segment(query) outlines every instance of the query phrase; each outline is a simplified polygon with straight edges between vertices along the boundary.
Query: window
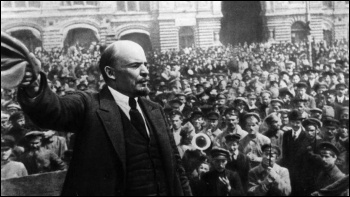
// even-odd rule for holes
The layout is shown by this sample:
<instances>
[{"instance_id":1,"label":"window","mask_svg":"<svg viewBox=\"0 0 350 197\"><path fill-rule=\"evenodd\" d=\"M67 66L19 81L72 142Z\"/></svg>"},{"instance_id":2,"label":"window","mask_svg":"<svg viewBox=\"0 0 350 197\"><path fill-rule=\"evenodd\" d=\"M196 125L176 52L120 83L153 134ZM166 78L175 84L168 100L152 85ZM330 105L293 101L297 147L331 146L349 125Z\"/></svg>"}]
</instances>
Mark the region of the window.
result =
<instances>
[{"instance_id":1,"label":"window","mask_svg":"<svg viewBox=\"0 0 350 197\"><path fill-rule=\"evenodd\" d=\"M150 11L150 2L148 1L140 1L140 11L146 11L144 12L149 11Z\"/></svg>"},{"instance_id":2,"label":"window","mask_svg":"<svg viewBox=\"0 0 350 197\"><path fill-rule=\"evenodd\" d=\"M125 8L125 1L117 1L117 10L120 11L126 11Z\"/></svg>"},{"instance_id":3,"label":"window","mask_svg":"<svg viewBox=\"0 0 350 197\"><path fill-rule=\"evenodd\" d=\"M62 6L97 6L97 1L62 1Z\"/></svg>"},{"instance_id":4,"label":"window","mask_svg":"<svg viewBox=\"0 0 350 197\"><path fill-rule=\"evenodd\" d=\"M148 1L117 1L117 11L130 12L146 12L150 11L150 2Z\"/></svg>"},{"instance_id":5,"label":"window","mask_svg":"<svg viewBox=\"0 0 350 197\"><path fill-rule=\"evenodd\" d=\"M127 8L128 6L128 11L137 11L136 2L134 1L127 1L127 6L128 4Z\"/></svg>"},{"instance_id":6,"label":"window","mask_svg":"<svg viewBox=\"0 0 350 197\"><path fill-rule=\"evenodd\" d=\"M332 1L322 1L324 7L328 8L332 8L333 6Z\"/></svg>"},{"instance_id":7,"label":"window","mask_svg":"<svg viewBox=\"0 0 350 197\"><path fill-rule=\"evenodd\" d=\"M3 1L1 2L2 4L2 8L40 8L41 4L40 6L40 1Z\"/></svg>"}]
</instances>

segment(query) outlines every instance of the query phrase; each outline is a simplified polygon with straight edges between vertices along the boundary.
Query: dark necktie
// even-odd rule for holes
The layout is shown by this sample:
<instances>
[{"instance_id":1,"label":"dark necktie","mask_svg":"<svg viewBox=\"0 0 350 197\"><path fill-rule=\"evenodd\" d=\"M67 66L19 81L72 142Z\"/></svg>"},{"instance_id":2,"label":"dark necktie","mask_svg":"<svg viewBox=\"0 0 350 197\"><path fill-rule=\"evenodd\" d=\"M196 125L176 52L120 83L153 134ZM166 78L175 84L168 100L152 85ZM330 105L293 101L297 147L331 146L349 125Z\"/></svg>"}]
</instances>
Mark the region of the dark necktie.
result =
<instances>
[{"instance_id":1,"label":"dark necktie","mask_svg":"<svg viewBox=\"0 0 350 197\"><path fill-rule=\"evenodd\" d=\"M129 101L129 105L131 108L129 113L130 115L130 119L131 123L134 127L137 130L147 139L149 138L147 132L146 126L142 116L138 110L137 109L137 104L135 98L131 98L130 96Z\"/></svg>"}]
</instances>

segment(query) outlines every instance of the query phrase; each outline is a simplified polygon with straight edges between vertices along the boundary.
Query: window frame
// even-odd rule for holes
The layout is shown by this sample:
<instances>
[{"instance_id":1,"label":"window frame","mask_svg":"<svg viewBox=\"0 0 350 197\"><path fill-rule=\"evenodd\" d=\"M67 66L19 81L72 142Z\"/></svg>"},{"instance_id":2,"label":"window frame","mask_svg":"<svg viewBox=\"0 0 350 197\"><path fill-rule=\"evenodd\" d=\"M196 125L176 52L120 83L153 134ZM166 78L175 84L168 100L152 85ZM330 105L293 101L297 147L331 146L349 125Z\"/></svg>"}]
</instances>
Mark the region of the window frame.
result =
<instances>
[{"instance_id":1,"label":"window frame","mask_svg":"<svg viewBox=\"0 0 350 197\"><path fill-rule=\"evenodd\" d=\"M133 14L142 14L149 13L151 10L151 3L150 1L146 1L149 3L149 10L145 11L141 11L140 8L140 2L142 1L135 1L136 5L136 11L130 11L128 5L128 1L122 1L120 2L124 2L124 10L122 11L123 10L118 10L118 4L116 1L116 10L117 14L126 14L124 13Z\"/></svg>"}]
</instances>

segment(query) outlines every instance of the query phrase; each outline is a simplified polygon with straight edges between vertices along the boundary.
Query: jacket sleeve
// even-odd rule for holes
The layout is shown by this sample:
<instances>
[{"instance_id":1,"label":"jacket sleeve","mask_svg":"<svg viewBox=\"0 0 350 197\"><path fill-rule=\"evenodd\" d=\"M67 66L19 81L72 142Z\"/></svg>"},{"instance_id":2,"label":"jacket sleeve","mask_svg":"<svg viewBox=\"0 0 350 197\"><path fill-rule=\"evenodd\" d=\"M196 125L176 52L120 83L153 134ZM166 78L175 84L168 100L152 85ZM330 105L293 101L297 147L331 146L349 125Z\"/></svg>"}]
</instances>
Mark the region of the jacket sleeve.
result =
<instances>
[{"instance_id":1,"label":"jacket sleeve","mask_svg":"<svg viewBox=\"0 0 350 197\"><path fill-rule=\"evenodd\" d=\"M182 160L179 153L178 149L175 143L174 137L170 131L170 127L163 110L160 106L160 110L165 120L166 125L168 134L169 136L170 142L173 152L176 164L175 163L176 169L176 173L178 174L181 184L183 190L183 194L186 196L192 196L192 192L190 187L188 177L186 176L186 172L184 166L183 168Z\"/></svg>"},{"instance_id":2,"label":"jacket sleeve","mask_svg":"<svg viewBox=\"0 0 350 197\"><path fill-rule=\"evenodd\" d=\"M274 183L273 182L272 187L271 189L280 196L289 196L291 192L291 186L290 182L289 171L286 169L282 169L280 174L280 177L276 179Z\"/></svg>"},{"instance_id":3,"label":"jacket sleeve","mask_svg":"<svg viewBox=\"0 0 350 197\"><path fill-rule=\"evenodd\" d=\"M257 175L254 170L252 170L249 172L248 179L249 177L248 190L248 195L251 196L265 196L268 191L268 190L267 186L259 182Z\"/></svg>"},{"instance_id":4,"label":"jacket sleeve","mask_svg":"<svg viewBox=\"0 0 350 197\"><path fill-rule=\"evenodd\" d=\"M66 166L67 167L65 164L55 153L51 152L50 155L50 161L52 166L51 166L54 171L61 170L66 170Z\"/></svg>"},{"instance_id":5,"label":"jacket sleeve","mask_svg":"<svg viewBox=\"0 0 350 197\"><path fill-rule=\"evenodd\" d=\"M236 173L234 173L230 181L231 185L230 197L231 196L243 196L244 194L242 184L238 174Z\"/></svg>"},{"instance_id":6,"label":"jacket sleeve","mask_svg":"<svg viewBox=\"0 0 350 197\"><path fill-rule=\"evenodd\" d=\"M49 129L61 131L74 132L80 129L84 120L88 97L86 93L81 92L77 92L73 94L61 97L56 95L48 86L46 77L44 73L40 73L41 75L41 82L38 96L34 98L29 98L24 89L25 88L18 88L18 100L25 114L27 114L34 123L38 126L45 129Z\"/></svg>"}]
</instances>

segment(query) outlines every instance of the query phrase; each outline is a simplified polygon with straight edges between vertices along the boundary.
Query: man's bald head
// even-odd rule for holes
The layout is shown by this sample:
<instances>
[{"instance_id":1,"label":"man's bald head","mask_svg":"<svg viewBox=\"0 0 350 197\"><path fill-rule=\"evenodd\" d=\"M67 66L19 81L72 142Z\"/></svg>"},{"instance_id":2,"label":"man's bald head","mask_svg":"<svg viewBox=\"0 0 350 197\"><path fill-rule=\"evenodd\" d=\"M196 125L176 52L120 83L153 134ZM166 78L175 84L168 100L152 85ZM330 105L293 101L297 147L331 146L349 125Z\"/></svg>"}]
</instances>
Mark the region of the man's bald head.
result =
<instances>
[{"instance_id":1,"label":"man's bald head","mask_svg":"<svg viewBox=\"0 0 350 197\"><path fill-rule=\"evenodd\" d=\"M146 59L144 51L140 45L132 41L124 40L120 40L122 41L117 41L109 45L104 51L101 57L99 66L104 79L107 83L108 79L108 78L105 72L105 67L108 66L115 68L121 68L119 67L126 64L126 63L131 61L136 62L146 62Z\"/></svg>"}]
</instances>

